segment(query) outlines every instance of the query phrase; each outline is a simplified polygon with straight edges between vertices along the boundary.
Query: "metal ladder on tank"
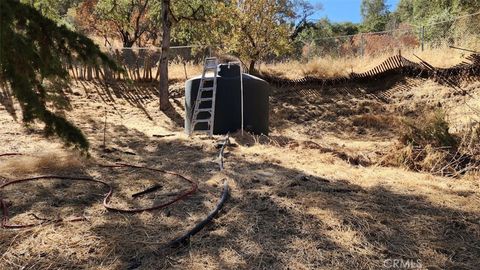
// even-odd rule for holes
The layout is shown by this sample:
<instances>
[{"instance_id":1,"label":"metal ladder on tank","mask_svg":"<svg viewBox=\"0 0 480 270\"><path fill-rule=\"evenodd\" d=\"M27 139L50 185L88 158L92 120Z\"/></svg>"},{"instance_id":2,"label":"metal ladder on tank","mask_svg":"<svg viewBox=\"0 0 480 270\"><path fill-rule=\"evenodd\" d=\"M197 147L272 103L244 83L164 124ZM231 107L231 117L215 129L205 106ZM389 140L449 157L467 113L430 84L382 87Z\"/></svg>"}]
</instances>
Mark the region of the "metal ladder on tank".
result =
<instances>
[{"instance_id":1,"label":"metal ladder on tank","mask_svg":"<svg viewBox=\"0 0 480 270\"><path fill-rule=\"evenodd\" d=\"M215 57L209 57L205 59L204 67L197 94L193 111L191 117L191 123L189 131L189 135L192 135L194 131L205 132L210 136L213 136L214 125L216 89L217 87L218 59ZM207 72L209 72L213 70L213 77L206 77ZM198 124L203 124L202 126L207 128L197 128Z\"/></svg>"}]
</instances>

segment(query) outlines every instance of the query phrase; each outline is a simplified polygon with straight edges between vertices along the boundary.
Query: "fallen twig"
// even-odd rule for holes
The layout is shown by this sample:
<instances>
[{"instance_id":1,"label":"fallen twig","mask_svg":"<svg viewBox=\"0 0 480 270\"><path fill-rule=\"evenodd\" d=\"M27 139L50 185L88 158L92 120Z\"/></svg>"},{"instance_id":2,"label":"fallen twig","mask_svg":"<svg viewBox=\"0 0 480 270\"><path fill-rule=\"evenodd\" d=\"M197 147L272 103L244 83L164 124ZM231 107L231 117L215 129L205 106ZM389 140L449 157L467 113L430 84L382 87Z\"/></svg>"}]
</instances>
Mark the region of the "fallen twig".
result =
<instances>
[{"instance_id":1,"label":"fallen twig","mask_svg":"<svg viewBox=\"0 0 480 270\"><path fill-rule=\"evenodd\" d=\"M134 198L145 194L148 193L155 191L162 188L163 187L159 184L156 184L142 191L141 191L133 194L130 196Z\"/></svg>"},{"instance_id":2,"label":"fallen twig","mask_svg":"<svg viewBox=\"0 0 480 270\"><path fill-rule=\"evenodd\" d=\"M477 54L480 53L480 52L474 50L462 48L450 45L449 47L451 48L465 51Z\"/></svg>"},{"instance_id":3,"label":"fallen twig","mask_svg":"<svg viewBox=\"0 0 480 270\"><path fill-rule=\"evenodd\" d=\"M3 153L5 154L0 154L0 157L11 156L19 156L23 154L19 153Z\"/></svg>"},{"instance_id":4,"label":"fallen twig","mask_svg":"<svg viewBox=\"0 0 480 270\"><path fill-rule=\"evenodd\" d=\"M162 138L166 137L175 136L175 134L153 134L153 137Z\"/></svg>"}]
</instances>

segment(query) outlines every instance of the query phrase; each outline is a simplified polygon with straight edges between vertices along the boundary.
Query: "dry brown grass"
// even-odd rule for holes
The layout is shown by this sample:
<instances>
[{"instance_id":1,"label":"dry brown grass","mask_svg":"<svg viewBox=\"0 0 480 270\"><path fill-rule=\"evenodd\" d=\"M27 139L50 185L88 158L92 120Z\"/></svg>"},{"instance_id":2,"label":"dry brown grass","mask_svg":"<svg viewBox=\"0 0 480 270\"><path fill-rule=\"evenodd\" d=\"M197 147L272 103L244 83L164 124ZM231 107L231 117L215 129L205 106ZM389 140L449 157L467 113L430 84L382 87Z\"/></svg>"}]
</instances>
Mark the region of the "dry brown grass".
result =
<instances>
[{"instance_id":1,"label":"dry brown grass","mask_svg":"<svg viewBox=\"0 0 480 270\"><path fill-rule=\"evenodd\" d=\"M363 127L368 128L384 129L397 127L399 123L399 120L394 116L382 114L381 115L368 113L366 114L360 115L353 118L352 123L355 126Z\"/></svg>"},{"instance_id":2,"label":"dry brown grass","mask_svg":"<svg viewBox=\"0 0 480 270\"><path fill-rule=\"evenodd\" d=\"M202 64L197 64L192 61L188 61L184 63L180 62L172 62L169 66L169 79L183 81L186 79L190 79L195 76L201 75L203 68Z\"/></svg>"},{"instance_id":3,"label":"dry brown grass","mask_svg":"<svg viewBox=\"0 0 480 270\"><path fill-rule=\"evenodd\" d=\"M28 156L8 157L3 158L2 163L0 163L0 175L15 175L17 176L38 173L65 172L79 171L84 165L84 160L78 154L72 153L53 151L47 151L44 153L38 153L33 156L29 155Z\"/></svg>"},{"instance_id":4,"label":"dry brown grass","mask_svg":"<svg viewBox=\"0 0 480 270\"><path fill-rule=\"evenodd\" d=\"M414 119L406 118L399 123L398 129L399 137L398 144L392 146L391 150L379 163L388 166L403 166L410 169L418 171L424 171L438 175L444 175L458 177L470 171L478 171L480 162L478 158L480 151L475 142L478 140L478 123L470 129L453 134L445 116L445 112L437 111L422 115Z\"/></svg>"},{"instance_id":5,"label":"dry brown grass","mask_svg":"<svg viewBox=\"0 0 480 270\"><path fill-rule=\"evenodd\" d=\"M91 161L78 163L55 157L59 153L71 153L54 140L45 140L36 132L28 133L4 111L0 110L0 137L5 143L0 146L2 152L21 152L35 154L51 148L54 156L29 159L27 168L18 171L26 174L80 168L76 173L91 176L111 183L115 187L114 203L120 206L148 205L165 198L166 194L182 187L174 180L136 169L112 170L93 166L94 161L100 163L122 161L181 172L199 182L199 191L194 195L164 210L131 215L108 212L100 205L105 189L97 185L53 181L11 186L2 191L2 197L9 202L13 221L31 220L30 212L45 217L86 215L88 222L48 224L27 230L0 230L0 265L5 269L285 269L381 269L385 259L420 259L425 269L474 269L479 264L480 220L480 184L476 173L454 180L424 172L419 173L402 168L365 165L360 159L374 161L388 152L398 136L393 130L380 128L389 119L382 116L382 112L397 111L399 103L418 103L418 107L426 107L420 98L430 92L436 95L443 92L424 83L411 90L419 97L399 99L388 104L361 96L322 93L311 97L303 96L272 97L272 131L269 137L232 134L232 141L237 147L228 147L225 154L225 171L219 172L215 159L218 153L214 140L201 136L187 137L175 116L183 116L182 98L173 100L174 112L160 113L156 96L138 103L117 96L108 108L107 151L102 148L103 139L104 103L100 102L102 92L91 90L98 85L88 84L88 94L78 85L73 89L81 94L72 98L73 111L66 114L85 132L91 143ZM218 218L192 239L187 247L171 250L161 249L162 245L189 229L208 214L218 200L223 179L228 179L232 195ZM165 184L163 189L137 200L131 198L131 194L147 187L154 182ZM22 169L21 157L1 159L0 164L9 163ZM151 135L171 133L176 136L158 138ZM355 119L365 131L360 133L357 127L351 125ZM17 173L5 171L8 179L17 178Z\"/></svg>"},{"instance_id":6,"label":"dry brown grass","mask_svg":"<svg viewBox=\"0 0 480 270\"><path fill-rule=\"evenodd\" d=\"M328 55L321 57L316 57L303 61L297 61L293 60L270 64L264 64L260 65L260 71L276 74L291 79L297 79L306 76L312 76L322 78L331 78L347 76L352 72L360 73L365 72L373 68L382 63L385 59L399 52L393 53L385 53L381 54L353 57L333 57ZM467 52L451 48L448 45L444 44L433 48L427 47L423 52L419 49L411 50L405 50L401 51L402 55L412 61L419 62L414 54L436 67L444 68L453 66L462 62L469 53ZM473 40L465 44L465 48L480 51L480 40Z\"/></svg>"}]
</instances>

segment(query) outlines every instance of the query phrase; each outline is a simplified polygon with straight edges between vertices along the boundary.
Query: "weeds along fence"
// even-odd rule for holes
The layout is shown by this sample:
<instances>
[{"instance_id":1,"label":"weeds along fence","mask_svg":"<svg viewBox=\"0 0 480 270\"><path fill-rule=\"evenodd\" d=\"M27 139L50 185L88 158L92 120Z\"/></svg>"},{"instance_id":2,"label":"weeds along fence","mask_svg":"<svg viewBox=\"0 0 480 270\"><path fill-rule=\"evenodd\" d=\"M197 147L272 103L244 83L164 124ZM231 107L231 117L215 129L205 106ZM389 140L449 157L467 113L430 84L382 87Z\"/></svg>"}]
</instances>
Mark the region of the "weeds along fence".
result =
<instances>
[{"instance_id":1,"label":"weeds along fence","mask_svg":"<svg viewBox=\"0 0 480 270\"><path fill-rule=\"evenodd\" d=\"M102 50L113 59L118 65L124 69L124 72L114 71L106 67L94 67L77 63L71 63L68 68L70 74L74 79L85 80L104 80L108 81L125 80L140 82L154 82L159 80L159 65L161 50L159 47L129 48L117 48L107 47ZM170 78L175 79L186 79L199 73L198 66L210 52L209 48L190 46L175 46L170 48L169 57L170 58L169 65Z\"/></svg>"},{"instance_id":2,"label":"weeds along fence","mask_svg":"<svg viewBox=\"0 0 480 270\"><path fill-rule=\"evenodd\" d=\"M346 57L371 56L376 56L394 52L400 49L412 49L417 48L420 44L414 29L406 28L401 30L397 30L390 32L368 33L353 35L332 37L316 39L304 42L304 43L301 49L301 55L304 60L310 59L314 57L324 57L326 56L334 58Z\"/></svg>"},{"instance_id":3,"label":"weeds along fence","mask_svg":"<svg viewBox=\"0 0 480 270\"><path fill-rule=\"evenodd\" d=\"M352 35L329 37L305 40L298 46L296 56L300 55L302 60L307 60L316 57L327 57L334 58L374 56L398 53L399 50L408 52L411 51L421 51L451 46L455 46L476 49L480 49L480 12L458 17L453 17L447 13L440 14L423 25L400 24L392 30L379 32L363 33Z\"/></svg>"}]
</instances>

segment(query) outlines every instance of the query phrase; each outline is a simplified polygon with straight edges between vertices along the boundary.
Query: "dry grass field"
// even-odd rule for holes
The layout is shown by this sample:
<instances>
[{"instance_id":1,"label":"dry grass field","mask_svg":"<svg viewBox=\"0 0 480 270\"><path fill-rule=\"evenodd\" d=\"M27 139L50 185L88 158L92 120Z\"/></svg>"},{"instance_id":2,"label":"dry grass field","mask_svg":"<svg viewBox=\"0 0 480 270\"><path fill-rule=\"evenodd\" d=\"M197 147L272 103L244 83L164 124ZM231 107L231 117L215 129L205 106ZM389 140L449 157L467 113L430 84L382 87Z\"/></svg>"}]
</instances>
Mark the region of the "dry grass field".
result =
<instances>
[{"instance_id":1,"label":"dry grass field","mask_svg":"<svg viewBox=\"0 0 480 270\"><path fill-rule=\"evenodd\" d=\"M140 169L124 168L119 169L105 168L98 165L124 162L179 172L198 182L199 188L195 194L165 209L135 214L109 212L101 204L106 188L94 183L53 180L25 183L5 187L0 193L10 206L10 223L37 222L37 218L59 218L85 217L83 221L50 223L27 229L0 229L0 269L344 269L385 269L391 259L420 262L420 269L477 269L480 264L480 183L478 174L472 173L455 178L440 177L427 172L415 172L403 167L380 165L397 143L402 117L435 109L441 101L453 129L469 123L477 116L463 105L465 101L474 106L480 104L480 82L464 83L470 97L451 95L450 89L431 81L409 79L386 83L389 87L373 86L375 91L389 92L390 102L384 102L360 89L345 92L340 89L312 90L274 90L271 99L271 134L267 136L231 134L232 145L226 148L224 171L219 172L217 142L224 137L187 136L182 132L184 110L181 83L172 86L172 110L160 113L154 87L146 85L127 85L108 87L100 83L76 81L72 83L71 110L66 115L84 131L91 143L90 157L85 157L64 146L56 138L44 138L39 126L24 127L12 111L0 106L0 153L20 152L25 156L0 157L0 182L43 174L90 176L110 183L114 189L112 204L121 207L143 207L165 201L171 193L188 188L179 179ZM181 248L165 248L165 244L186 231L206 216L217 204L225 178L231 189L230 198L216 219ZM137 199L130 195L154 184L161 183L161 189Z\"/></svg>"},{"instance_id":2,"label":"dry grass field","mask_svg":"<svg viewBox=\"0 0 480 270\"><path fill-rule=\"evenodd\" d=\"M370 70L383 62L387 58L398 53L386 53L382 55L370 55L350 57L334 57L330 56L309 58L308 61L295 61L291 60L269 64L260 64L260 71L276 74L289 79L297 79L306 76L312 76L322 78L331 78L347 76L352 72L361 73ZM453 66L462 62L469 53L464 51L452 48L446 45L442 45L434 48L429 48L423 51L408 49L399 52L404 56L413 61L418 61L415 55L426 60L431 64L436 67L444 68ZM464 47L473 50L480 50L480 41L475 39L465 44Z\"/></svg>"}]
</instances>

